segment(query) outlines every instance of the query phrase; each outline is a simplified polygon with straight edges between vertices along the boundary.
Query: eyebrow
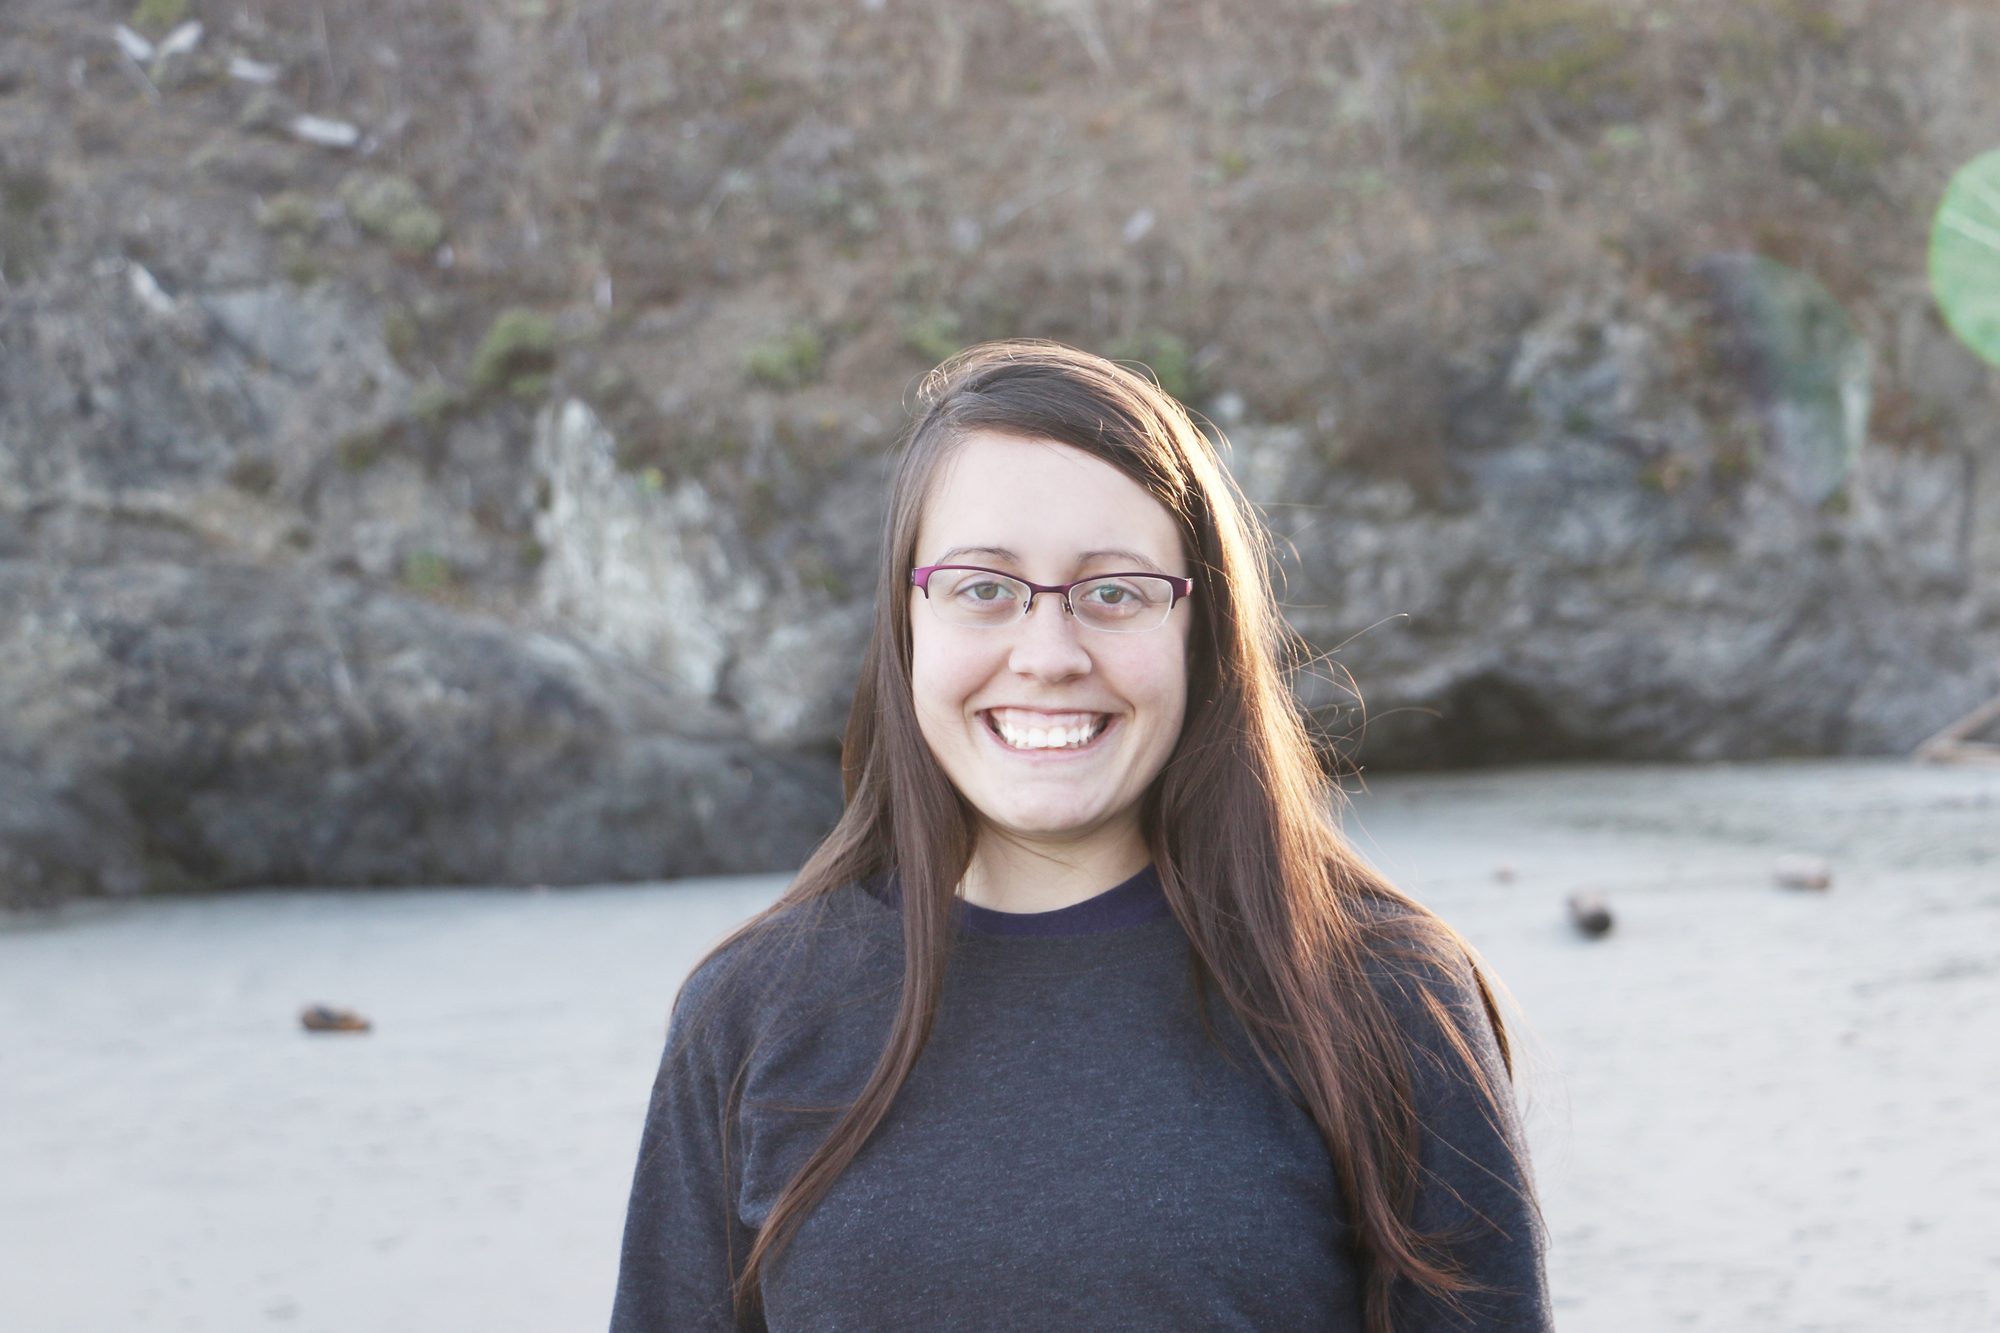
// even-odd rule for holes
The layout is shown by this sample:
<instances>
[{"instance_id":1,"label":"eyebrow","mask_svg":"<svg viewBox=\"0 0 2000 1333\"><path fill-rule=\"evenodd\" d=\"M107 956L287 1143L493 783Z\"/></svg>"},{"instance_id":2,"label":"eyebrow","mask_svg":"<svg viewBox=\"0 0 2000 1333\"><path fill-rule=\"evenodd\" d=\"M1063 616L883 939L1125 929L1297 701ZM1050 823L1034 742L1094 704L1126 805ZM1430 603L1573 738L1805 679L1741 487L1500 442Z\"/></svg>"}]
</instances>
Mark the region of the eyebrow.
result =
<instances>
[{"instance_id":1,"label":"eyebrow","mask_svg":"<svg viewBox=\"0 0 2000 1333\"><path fill-rule=\"evenodd\" d=\"M966 556L982 556L1016 564L1023 563L1018 555L1008 548L981 546L952 547L935 562L940 565L953 563ZM1123 548L1111 548L1085 552L1078 559L1079 565L1102 559L1114 558L1130 562L1140 568L1157 571L1161 568L1154 560L1142 553Z\"/></svg>"},{"instance_id":2,"label":"eyebrow","mask_svg":"<svg viewBox=\"0 0 2000 1333\"><path fill-rule=\"evenodd\" d=\"M1006 548L979 546L964 546L952 548L943 553L935 563L940 564L951 564L965 556L981 556L1020 563L1018 555Z\"/></svg>"}]
</instances>

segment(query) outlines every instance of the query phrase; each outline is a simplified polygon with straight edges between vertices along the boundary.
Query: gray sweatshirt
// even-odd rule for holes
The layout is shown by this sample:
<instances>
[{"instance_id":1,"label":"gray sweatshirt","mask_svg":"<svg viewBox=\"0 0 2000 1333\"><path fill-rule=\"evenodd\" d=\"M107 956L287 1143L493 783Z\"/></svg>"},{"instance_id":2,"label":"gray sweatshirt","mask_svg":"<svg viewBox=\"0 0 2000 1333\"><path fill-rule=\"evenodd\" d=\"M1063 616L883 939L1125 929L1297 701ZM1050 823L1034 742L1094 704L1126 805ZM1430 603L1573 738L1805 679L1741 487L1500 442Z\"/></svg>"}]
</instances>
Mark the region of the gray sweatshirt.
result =
<instances>
[{"instance_id":1,"label":"gray sweatshirt","mask_svg":"<svg viewBox=\"0 0 2000 1333\"><path fill-rule=\"evenodd\" d=\"M1257 1060L1240 1028L1218 1003L1205 1032L1190 979L1189 945L1148 872L1084 905L1031 917L964 911L933 1036L885 1121L763 1277L762 1309L738 1325L729 1288L776 1196L866 1079L883 1048L901 980L902 927L895 909L858 887L776 917L699 968L679 998L640 1151L612 1323L613 1333L688 1333L744 1327L778 1333L981 1331L1359 1330L1359 1280L1328 1151L1311 1119ZM1483 1290L1451 1312L1405 1292L1396 1325L1405 1330L1548 1330L1540 1221L1507 1145L1520 1143L1510 1105L1497 1128L1442 1056L1442 1034L1386 985L1411 1036L1425 1141L1417 1223L1427 1229L1462 1228L1456 1256ZM1468 973L1430 979L1497 1078L1498 1054Z\"/></svg>"}]
</instances>

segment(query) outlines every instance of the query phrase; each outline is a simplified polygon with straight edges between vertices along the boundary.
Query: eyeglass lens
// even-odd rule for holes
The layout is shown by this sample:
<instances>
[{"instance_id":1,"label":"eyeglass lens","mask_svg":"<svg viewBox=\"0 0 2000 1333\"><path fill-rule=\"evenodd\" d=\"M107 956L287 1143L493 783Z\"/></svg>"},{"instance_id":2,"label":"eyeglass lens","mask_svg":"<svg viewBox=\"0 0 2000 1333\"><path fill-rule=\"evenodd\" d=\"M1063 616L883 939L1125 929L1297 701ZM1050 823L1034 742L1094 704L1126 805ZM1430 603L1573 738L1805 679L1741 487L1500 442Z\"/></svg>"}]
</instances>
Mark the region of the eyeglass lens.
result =
<instances>
[{"instance_id":1,"label":"eyeglass lens","mask_svg":"<svg viewBox=\"0 0 2000 1333\"><path fill-rule=\"evenodd\" d=\"M1140 574L1126 574L1081 582L1070 589L1069 604L1077 619L1091 628L1115 632L1135 632L1159 628L1166 620L1174 603L1173 586L1167 579ZM935 614L950 623L979 627L1003 627L1022 618L1027 613L1029 588L1020 581L982 570L941 569L929 576L927 599Z\"/></svg>"}]
</instances>

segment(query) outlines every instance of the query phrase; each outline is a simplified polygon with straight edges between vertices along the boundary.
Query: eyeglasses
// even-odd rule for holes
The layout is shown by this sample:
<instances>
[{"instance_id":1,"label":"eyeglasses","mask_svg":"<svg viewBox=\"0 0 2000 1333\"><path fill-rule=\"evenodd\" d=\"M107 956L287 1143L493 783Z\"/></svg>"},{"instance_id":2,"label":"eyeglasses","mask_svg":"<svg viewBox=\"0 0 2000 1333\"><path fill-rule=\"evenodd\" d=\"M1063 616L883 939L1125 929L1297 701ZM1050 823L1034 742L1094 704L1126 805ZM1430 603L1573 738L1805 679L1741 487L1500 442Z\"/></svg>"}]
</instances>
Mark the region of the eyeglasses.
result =
<instances>
[{"instance_id":1,"label":"eyeglasses","mask_svg":"<svg viewBox=\"0 0 2000 1333\"><path fill-rule=\"evenodd\" d=\"M923 591L934 614L948 623L977 628L999 628L1015 624L1029 613L1036 595L1057 594L1066 612L1087 627L1108 632L1144 632L1164 626L1175 603L1192 595L1192 579L1148 573L1120 573L1101 575L1062 585L1038 585L998 571L973 566L941 565L913 569L910 582Z\"/></svg>"}]
</instances>

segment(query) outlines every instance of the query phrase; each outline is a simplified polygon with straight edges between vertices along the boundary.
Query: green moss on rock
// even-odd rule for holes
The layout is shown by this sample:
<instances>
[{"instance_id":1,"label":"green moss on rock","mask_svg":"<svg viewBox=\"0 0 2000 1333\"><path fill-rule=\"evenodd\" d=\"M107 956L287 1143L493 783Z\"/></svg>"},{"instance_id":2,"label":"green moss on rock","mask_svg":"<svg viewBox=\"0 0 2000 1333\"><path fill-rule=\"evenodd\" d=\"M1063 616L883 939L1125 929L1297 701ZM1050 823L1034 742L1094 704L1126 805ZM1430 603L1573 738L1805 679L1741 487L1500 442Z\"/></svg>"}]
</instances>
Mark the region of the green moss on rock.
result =
<instances>
[{"instance_id":1,"label":"green moss on rock","mask_svg":"<svg viewBox=\"0 0 2000 1333\"><path fill-rule=\"evenodd\" d=\"M446 238L447 229L443 216L431 207L420 190L404 177L362 171L346 178L338 194L350 217L366 233L387 243L396 253L413 259L433 254Z\"/></svg>"},{"instance_id":2,"label":"green moss on rock","mask_svg":"<svg viewBox=\"0 0 2000 1333\"><path fill-rule=\"evenodd\" d=\"M42 226L41 212L53 198L54 186L48 174L38 167L0 174L0 252L0 273L9 283L25 281L37 276L45 268L49 237Z\"/></svg>"},{"instance_id":3,"label":"green moss on rock","mask_svg":"<svg viewBox=\"0 0 2000 1333\"><path fill-rule=\"evenodd\" d=\"M505 390L533 397L546 391L548 377L555 367L557 340L555 328L546 317L526 308L513 308L500 313L473 357L471 376L474 386L484 393Z\"/></svg>"},{"instance_id":4,"label":"green moss on rock","mask_svg":"<svg viewBox=\"0 0 2000 1333\"><path fill-rule=\"evenodd\" d=\"M449 589L455 581L453 568L445 557L432 550L417 550L406 554L403 561L402 578L405 585L415 592L426 594L436 594Z\"/></svg>"},{"instance_id":5,"label":"green moss on rock","mask_svg":"<svg viewBox=\"0 0 2000 1333\"><path fill-rule=\"evenodd\" d=\"M1188 401L1197 393L1196 376L1192 368L1190 351L1185 341L1171 333L1156 329L1143 329L1135 333L1115 340L1104 348L1104 355L1113 360L1139 363L1150 370L1161 388L1170 395L1184 402Z\"/></svg>"},{"instance_id":6,"label":"green moss on rock","mask_svg":"<svg viewBox=\"0 0 2000 1333\"><path fill-rule=\"evenodd\" d=\"M908 313L902 322L903 343L909 350L930 363L941 362L959 351L966 344L962 334L962 322L957 314L949 309L937 308Z\"/></svg>"},{"instance_id":7,"label":"green moss on rock","mask_svg":"<svg viewBox=\"0 0 2000 1333\"><path fill-rule=\"evenodd\" d=\"M1637 45L1622 15L1599 0L1456 0L1437 9L1440 41L1414 63L1410 72L1422 88L1420 141L1436 159L1451 162L1503 160L1527 127L1539 119L1567 129L1584 129L1626 115L1637 87L1630 60Z\"/></svg>"},{"instance_id":8,"label":"green moss on rock","mask_svg":"<svg viewBox=\"0 0 2000 1333\"><path fill-rule=\"evenodd\" d=\"M30 167L25 169L6 171L0 178L0 197L8 214L19 217L32 217L52 201L54 194L54 181L47 171L39 167Z\"/></svg>"},{"instance_id":9,"label":"green moss on rock","mask_svg":"<svg viewBox=\"0 0 2000 1333\"><path fill-rule=\"evenodd\" d=\"M795 389L819 379L826 349L819 333L809 325L799 323L791 326L782 337L752 347L745 356L745 369L752 381L781 390Z\"/></svg>"},{"instance_id":10,"label":"green moss on rock","mask_svg":"<svg viewBox=\"0 0 2000 1333\"><path fill-rule=\"evenodd\" d=\"M129 24L136 30L156 36L162 35L185 20L189 12L189 0L139 0L129 15Z\"/></svg>"},{"instance_id":11,"label":"green moss on rock","mask_svg":"<svg viewBox=\"0 0 2000 1333\"><path fill-rule=\"evenodd\" d=\"M280 269L291 282L301 288L310 287L324 276L324 270L313 250L295 242L281 247L279 259Z\"/></svg>"},{"instance_id":12,"label":"green moss on rock","mask_svg":"<svg viewBox=\"0 0 2000 1333\"><path fill-rule=\"evenodd\" d=\"M1837 125L1811 124L1787 137L1780 146L1780 159L1786 167L1812 181L1838 200L1853 203L1873 191L1886 153L1880 141L1865 131Z\"/></svg>"},{"instance_id":13,"label":"green moss on rock","mask_svg":"<svg viewBox=\"0 0 2000 1333\"><path fill-rule=\"evenodd\" d=\"M531 373L515 377L507 384L507 390L513 397L528 402L538 402L547 396L553 378L545 373Z\"/></svg>"},{"instance_id":14,"label":"green moss on rock","mask_svg":"<svg viewBox=\"0 0 2000 1333\"><path fill-rule=\"evenodd\" d=\"M275 234L294 235L309 239L317 234L323 222L318 204L311 196L301 191L287 190L260 202L254 215L260 228Z\"/></svg>"},{"instance_id":15,"label":"green moss on rock","mask_svg":"<svg viewBox=\"0 0 2000 1333\"><path fill-rule=\"evenodd\" d=\"M463 409L466 404L465 395L458 389L440 380L432 379L420 385L411 399L410 416L420 425L430 429L438 426Z\"/></svg>"},{"instance_id":16,"label":"green moss on rock","mask_svg":"<svg viewBox=\"0 0 2000 1333\"><path fill-rule=\"evenodd\" d=\"M342 437L335 445L335 457L343 470L352 474L365 472L381 459L388 446L388 433L385 427L378 425L357 430Z\"/></svg>"},{"instance_id":17,"label":"green moss on rock","mask_svg":"<svg viewBox=\"0 0 2000 1333\"><path fill-rule=\"evenodd\" d=\"M421 339L421 329L415 316L407 307L393 306L381 316L380 331L384 347L398 363L407 366L417 349Z\"/></svg>"}]
</instances>

